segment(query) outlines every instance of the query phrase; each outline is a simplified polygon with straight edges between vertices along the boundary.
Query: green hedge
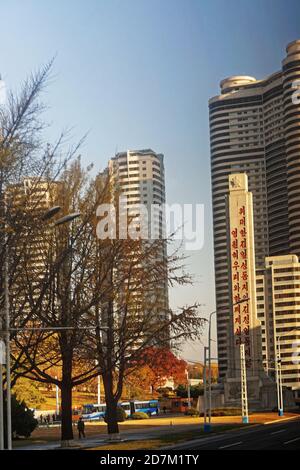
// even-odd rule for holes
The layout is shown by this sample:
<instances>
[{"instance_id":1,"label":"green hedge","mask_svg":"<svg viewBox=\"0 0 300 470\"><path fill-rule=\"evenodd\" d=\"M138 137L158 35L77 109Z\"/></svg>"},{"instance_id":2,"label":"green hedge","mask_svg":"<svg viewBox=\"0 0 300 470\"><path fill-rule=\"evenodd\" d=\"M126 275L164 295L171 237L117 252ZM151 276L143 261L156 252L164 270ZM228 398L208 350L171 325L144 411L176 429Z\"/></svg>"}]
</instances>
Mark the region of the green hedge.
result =
<instances>
[{"instance_id":1,"label":"green hedge","mask_svg":"<svg viewBox=\"0 0 300 470\"><path fill-rule=\"evenodd\" d=\"M224 416L239 416L242 414L242 410L239 408L219 408L217 409L212 409L211 416L217 417ZM203 414L205 413L201 412L201 416L205 415Z\"/></svg>"},{"instance_id":2,"label":"green hedge","mask_svg":"<svg viewBox=\"0 0 300 470\"><path fill-rule=\"evenodd\" d=\"M133 413L130 417L131 419L136 420L149 419L149 415L147 413L141 412L137 412Z\"/></svg>"},{"instance_id":3,"label":"green hedge","mask_svg":"<svg viewBox=\"0 0 300 470\"><path fill-rule=\"evenodd\" d=\"M117 421L120 422L124 422L127 418L126 411L125 413L124 409L118 406L117 411ZM107 421L107 416L105 413L104 420L106 423Z\"/></svg>"},{"instance_id":4,"label":"green hedge","mask_svg":"<svg viewBox=\"0 0 300 470\"><path fill-rule=\"evenodd\" d=\"M188 408L185 412L185 415L190 416L199 416L199 412L196 408L190 407L192 408Z\"/></svg>"}]
</instances>

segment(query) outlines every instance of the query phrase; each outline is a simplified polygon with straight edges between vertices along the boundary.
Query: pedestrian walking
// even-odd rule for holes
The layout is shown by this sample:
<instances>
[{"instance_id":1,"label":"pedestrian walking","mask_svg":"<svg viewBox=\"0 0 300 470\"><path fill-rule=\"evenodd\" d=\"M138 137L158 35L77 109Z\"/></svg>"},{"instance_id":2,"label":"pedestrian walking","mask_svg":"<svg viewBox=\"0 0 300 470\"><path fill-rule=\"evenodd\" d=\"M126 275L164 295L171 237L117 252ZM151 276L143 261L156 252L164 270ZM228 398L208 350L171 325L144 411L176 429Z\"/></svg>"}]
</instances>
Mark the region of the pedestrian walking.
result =
<instances>
[{"instance_id":1,"label":"pedestrian walking","mask_svg":"<svg viewBox=\"0 0 300 470\"><path fill-rule=\"evenodd\" d=\"M77 426L78 431L79 439L83 438L81 437L85 438L85 424L82 417L80 417L78 421Z\"/></svg>"}]
</instances>

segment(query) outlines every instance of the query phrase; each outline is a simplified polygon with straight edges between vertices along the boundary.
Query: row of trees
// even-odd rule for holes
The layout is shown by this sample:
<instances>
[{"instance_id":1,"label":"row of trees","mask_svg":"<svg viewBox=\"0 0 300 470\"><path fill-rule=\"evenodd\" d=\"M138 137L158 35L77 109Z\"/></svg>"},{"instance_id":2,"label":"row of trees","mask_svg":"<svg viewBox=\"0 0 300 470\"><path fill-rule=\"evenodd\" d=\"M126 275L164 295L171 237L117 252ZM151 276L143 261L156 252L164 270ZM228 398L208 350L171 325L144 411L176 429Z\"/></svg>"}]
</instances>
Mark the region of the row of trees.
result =
<instances>
[{"instance_id":1,"label":"row of trees","mask_svg":"<svg viewBox=\"0 0 300 470\"><path fill-rule=\"evenodd\" d=\"M40 96L47 83L52 67L52 62L27 80L18 94L9 93L7 104L0 107L0 265L5 266L5 259L9 261L9 275L13 384L22 376L36 382L57 385L61 391L62 423L62 441L68 442L73 438L72 419L72 389L89 381L100 373L103 380L107 410L108 433L119 433L117 418L117 404L120 399L125 381L134 377L135 370L150 366L153 347L169 361L167 350L171 344L175 347L184 339L195 339L201 334L203 319L199 317L197 304L183 306L174 311L161 303L161 286L167 282L169 286L184 285L193 281L184 268L184 259L176 249L172 251L172 238L145 242L139 239L99 240L96 235L98 206L116 199L116 194L108 175L94 174L92 167L84 168L77 154L81 143L67 147L66 134L62 134L54 144L45 143L42 113L45 109ZM45 211L49 205L60 207L59 217L72 213L81 213L73 222L56 225ZM2 269L0 287L0 308L4 307L5 273ZM166 242L169 246L168 253L162 258ZM173 376L173 365L168 363Z\"/></svg>"}]
</instances>

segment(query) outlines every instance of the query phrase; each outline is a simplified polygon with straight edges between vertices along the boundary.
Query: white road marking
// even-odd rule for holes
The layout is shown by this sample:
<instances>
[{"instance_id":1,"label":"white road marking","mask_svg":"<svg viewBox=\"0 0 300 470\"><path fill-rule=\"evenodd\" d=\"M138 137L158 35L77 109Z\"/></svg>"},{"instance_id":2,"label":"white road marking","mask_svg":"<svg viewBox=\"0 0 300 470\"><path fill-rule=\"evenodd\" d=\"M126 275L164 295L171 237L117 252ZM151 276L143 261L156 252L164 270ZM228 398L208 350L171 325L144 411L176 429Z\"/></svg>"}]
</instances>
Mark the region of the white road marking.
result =
<instances>
[{"instance_id":1,"label":"white road marking","mask_svg":"<svg viewBox=\"0 0 300 470\"><path fill-rule=\"evenodd\" d=\"M286 445L297 441L300 440L300 437L293 439L283 443L285 444L283 445Z\"/></svg>"},{"instance_id":2,"label":"white road marking","mask_svg":"<svg viewBox=\"0 0 300 470\"><path fill-rule=\"evenodd\" d=\"M231 444L226 445L219 448L219 449L223 449L234 446L241 444L242 444L242 441L239 441L239 442Z\"/></svg>"},{"instance_id":3,"label":"white road marking","mask_svg":"<svg viewBox=\"0 0 300 470\"><path fill-rule=\"evenodd\" d=\"M271 435L278 434L279 433L286 432L286 429L281 429L283 430L279 430L271 433Z\"/></svg>"},{"instance_id":4,"label":"white road marking","mask_svg":"<svg viewBox=\"0 0 300 470\"><path fill-rule=\"evenodd\" d=\"M262 424L266 425L271 425L278 422L284 422L286 421L299 419L299 415L295 416L293 416L291 417L278 419L271 421L269 421Z\"/></svg>"}]
</instances>

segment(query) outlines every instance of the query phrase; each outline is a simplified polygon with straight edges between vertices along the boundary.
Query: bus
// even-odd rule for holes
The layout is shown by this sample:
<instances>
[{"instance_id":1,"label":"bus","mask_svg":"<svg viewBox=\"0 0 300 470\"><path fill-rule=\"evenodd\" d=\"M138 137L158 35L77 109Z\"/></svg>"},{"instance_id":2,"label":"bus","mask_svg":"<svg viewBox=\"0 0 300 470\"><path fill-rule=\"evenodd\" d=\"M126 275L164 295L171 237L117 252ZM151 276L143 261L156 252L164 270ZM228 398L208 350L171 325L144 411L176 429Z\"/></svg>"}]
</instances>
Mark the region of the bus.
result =
<instances>
[{"instance_id":1,"label":"bus","mask_svg":"<svg viewBox=\"0 0 300 470\"><path fill-rule=\"evenodd\" d=\"M159 414L159 404L158 400L153 400L141 401L135 400L137 401L131 401L130 404L130 414L132 414L136 412L143 412L149 415L150 416Z\"/></svg>"},{"instance_id":2,"label":"bus","mask_svg":"<svg viewBox=\"0 0 300 470\"><path fill-rule=\"evenodd\" d=\"M96 421L104 418L106 411L106 404L85 404L84 406L83 404L82 415L83 419L89 421Z\"/></svg>"},{"instance_id":3,"label":"bus","mask_svg":"<svg viewBox=\"0 0 300 470\"><path fill-rule=\"evenodd\" d=\"M124 410L128 419L133 413L140 411L145 413L149 416L155 415L159 413L159 404L158 400L144 400L146 401L132 400L134 401L121 402L117 405L124 409ZM84 420L89 421L95 421L99 420L104 419L106 411L106 404L87 404L83 406L82 415Z\"/></svg>"}]
</instances>

